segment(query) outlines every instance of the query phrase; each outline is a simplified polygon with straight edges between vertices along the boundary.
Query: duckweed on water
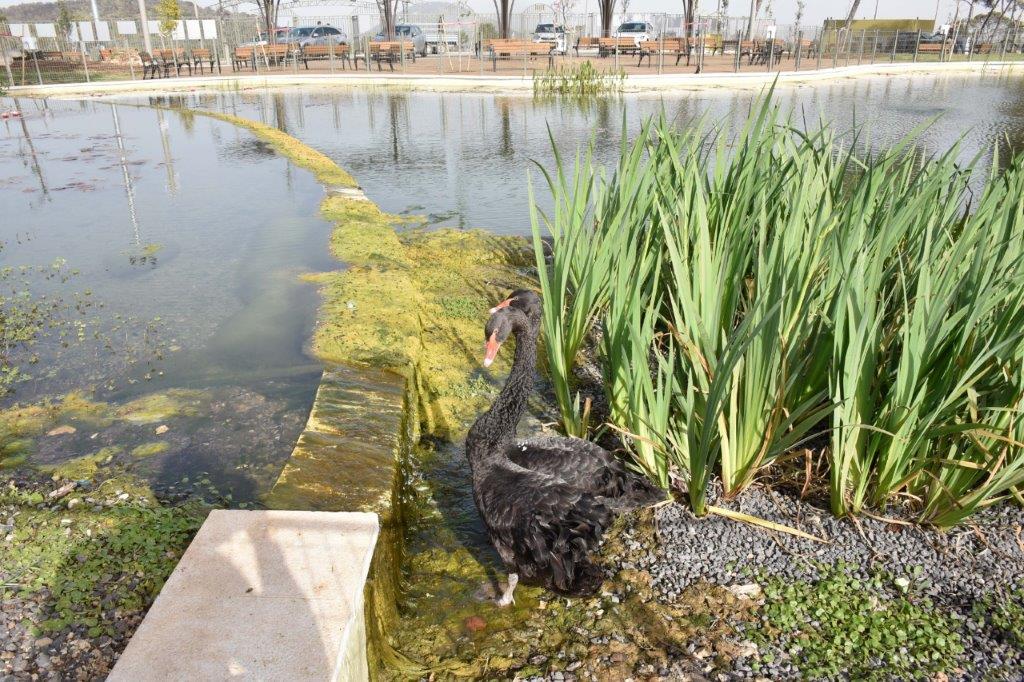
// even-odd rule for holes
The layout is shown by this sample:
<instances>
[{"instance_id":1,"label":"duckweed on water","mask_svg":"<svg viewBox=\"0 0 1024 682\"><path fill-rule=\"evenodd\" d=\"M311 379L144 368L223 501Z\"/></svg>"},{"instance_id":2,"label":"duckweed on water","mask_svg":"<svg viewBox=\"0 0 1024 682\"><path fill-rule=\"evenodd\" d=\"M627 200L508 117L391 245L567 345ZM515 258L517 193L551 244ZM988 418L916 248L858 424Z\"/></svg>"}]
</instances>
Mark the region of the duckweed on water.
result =
<instances>
[{"instance_id":1,"label":"duckweed on water","mask_svg":"<svg viewBox=\"0 0 1024 682\"><path fill-rule=\"evenodd\" d=\"M199 406L202 400L208 397L206 393L202 391L186 389L172 389L162 393L156 393L147 395L120 406L116 412L117 417L136 424L144 424L162 421L174 416L196 416L199 412Z\"/></svg>"},{"instance_id":2,"label":"duckweed on water","mask_svg":"<svg viewBox=\"0 0 1024 682\"><path fill-rule=\"evenodd\" d=\"M94 453L80 456L59 464L40 467L44 471L51 474L55 477L70 480L90 480L96 476L100 467L109 463L124 450L121 446L106 446Z\"/></svg>"},{"instance_id":3,"label":"duckweed on water","mask_svg":"<svg viewBox=\"0 0 1024 682\"><path fill-rule=\"evenodd\" d=\"M138 459L146 458L166 451L170 448L167 442L151 442L149 443L142 444L132 449L131 454L132 457Z\"/></svg>"}]
</instances>

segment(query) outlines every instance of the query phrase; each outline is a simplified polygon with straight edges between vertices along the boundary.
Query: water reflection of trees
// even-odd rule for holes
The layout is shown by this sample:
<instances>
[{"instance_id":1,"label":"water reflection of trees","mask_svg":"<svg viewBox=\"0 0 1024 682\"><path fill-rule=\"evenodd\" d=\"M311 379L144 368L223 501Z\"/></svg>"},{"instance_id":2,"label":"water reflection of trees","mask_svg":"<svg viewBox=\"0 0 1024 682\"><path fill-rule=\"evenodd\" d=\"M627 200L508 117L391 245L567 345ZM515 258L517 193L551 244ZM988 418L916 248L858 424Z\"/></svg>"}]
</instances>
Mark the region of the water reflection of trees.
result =
<instances>
[{"instance_id":1,"label":"water reflection of trees","mask_svg":"<svg viewBox=\"0 0 1024 682\"><path fill-rule=\"evenodd\" d=\"M18 117L24 140L28 148L30 164L33 174L39 183L44 200L49 201L51 200L50 194L34 144L27 124L25 114ZM21 105L17 97L12 97L16 111L22 111Z\"/></svg>"}]
</instances>

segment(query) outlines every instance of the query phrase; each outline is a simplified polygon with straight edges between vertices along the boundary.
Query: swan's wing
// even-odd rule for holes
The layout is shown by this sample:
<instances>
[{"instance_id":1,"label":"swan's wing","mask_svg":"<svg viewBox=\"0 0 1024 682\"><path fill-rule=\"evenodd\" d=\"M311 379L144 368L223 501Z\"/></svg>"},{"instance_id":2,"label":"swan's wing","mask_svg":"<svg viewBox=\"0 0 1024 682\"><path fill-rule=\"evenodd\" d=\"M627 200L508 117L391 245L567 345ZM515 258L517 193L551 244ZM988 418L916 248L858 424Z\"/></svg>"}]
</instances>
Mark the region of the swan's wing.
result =
<instances>
[{"instance_id":1,"label":"swan's wing","mask_svg":"<svg viewBox=\"0 0 1024 682\"><path fill-rule=\"evenodd\" d=\"M606 478L609 473L620 470L622 466L613 455L590 441L574 438L547 437L515 442L508 447L508 458L523 468L548 474L559 478L572 485L582 485L586 488L599 479Z\"/></svg>"},{"instance_id":2,"label":"swan's wing","mask_svg":"<svg viewBox=\"0 0 1024 682\"><path fill-rule=\"evenodd\" d=\"M572 592L591 587L594 580L601 581L587 557L588 550L595 545L612 520L612 511L604 501L545 474L536 472L504 470L502 476L488 477L479 492L488 527L497 541L513 549L518 570L528 577L549 576L552 586L561 591Z\"/></svg>"},{"instance_id":3,"label":"swan's wing","mask_svg":"<svg viewBox=\"0 0 1024 682\"><path fill-rule=\"evenodd\" d=\"M624 511L659 502L666 499L666 494L641 476L629 471L623 463L611 453L590 441L576 438L546 437L532 440L514 442L508 449L508 458L517 465L529 470L550 475L585 493L604 498L617 511Z\"/></svg>"}]
</instances>

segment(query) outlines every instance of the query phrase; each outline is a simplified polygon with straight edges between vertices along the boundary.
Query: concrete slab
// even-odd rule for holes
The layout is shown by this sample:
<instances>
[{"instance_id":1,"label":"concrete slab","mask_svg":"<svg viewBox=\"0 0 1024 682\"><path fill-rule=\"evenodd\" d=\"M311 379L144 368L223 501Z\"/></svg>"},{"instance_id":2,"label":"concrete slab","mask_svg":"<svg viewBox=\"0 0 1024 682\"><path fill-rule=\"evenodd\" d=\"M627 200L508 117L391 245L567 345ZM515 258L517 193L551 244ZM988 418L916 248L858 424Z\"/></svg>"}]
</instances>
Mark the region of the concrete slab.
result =
<instances>
[{"instance_id":1,"label":"concrete slab","mask_svg":"<svg viewBox=\"0 0 1024 682\"><path fill-rule=\"evenodd\" d=\"M246 511L220 510L212 512L194 539L108 678L113 682L145 682L151 680L364 680L368 677L362 594L379 529L376 514L291 511Z\"/></svg>"},{"instance_id":2,"label":"concrete slab","mask_svg":"<svg viewBox=\"0 0 1024 682\"><path fill-rule=\"evenodd\" d=\"M261 500L271 509L374 512L380 515L384 525L388 524L399 483L406 385L406 378L385 370L337 365L326 366L306 427L272 490Z\"/></svg>"}]
</instances>

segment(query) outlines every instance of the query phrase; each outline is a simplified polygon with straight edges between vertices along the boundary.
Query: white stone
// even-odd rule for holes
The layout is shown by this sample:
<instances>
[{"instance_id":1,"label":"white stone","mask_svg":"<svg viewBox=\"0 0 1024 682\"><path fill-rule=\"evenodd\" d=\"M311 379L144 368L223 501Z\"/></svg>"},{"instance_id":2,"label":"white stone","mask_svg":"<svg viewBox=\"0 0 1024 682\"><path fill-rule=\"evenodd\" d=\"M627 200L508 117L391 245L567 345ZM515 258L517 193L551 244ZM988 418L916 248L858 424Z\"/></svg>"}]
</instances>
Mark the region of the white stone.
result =
<instances>
[{"instance_id":1,"label":"white stone","mask_svg":"<svg viewBox=\"0 0 1024 682\"><path fill-rule=\"evenodd\" d=\"M218 510L211 513L175 569L108 679L112 682L144 682L148 680L204 680L225 679L278 680L364 680L368 677L362 593L378 532L376 514L319 512Z\"/></svg>"}]
</instances>

